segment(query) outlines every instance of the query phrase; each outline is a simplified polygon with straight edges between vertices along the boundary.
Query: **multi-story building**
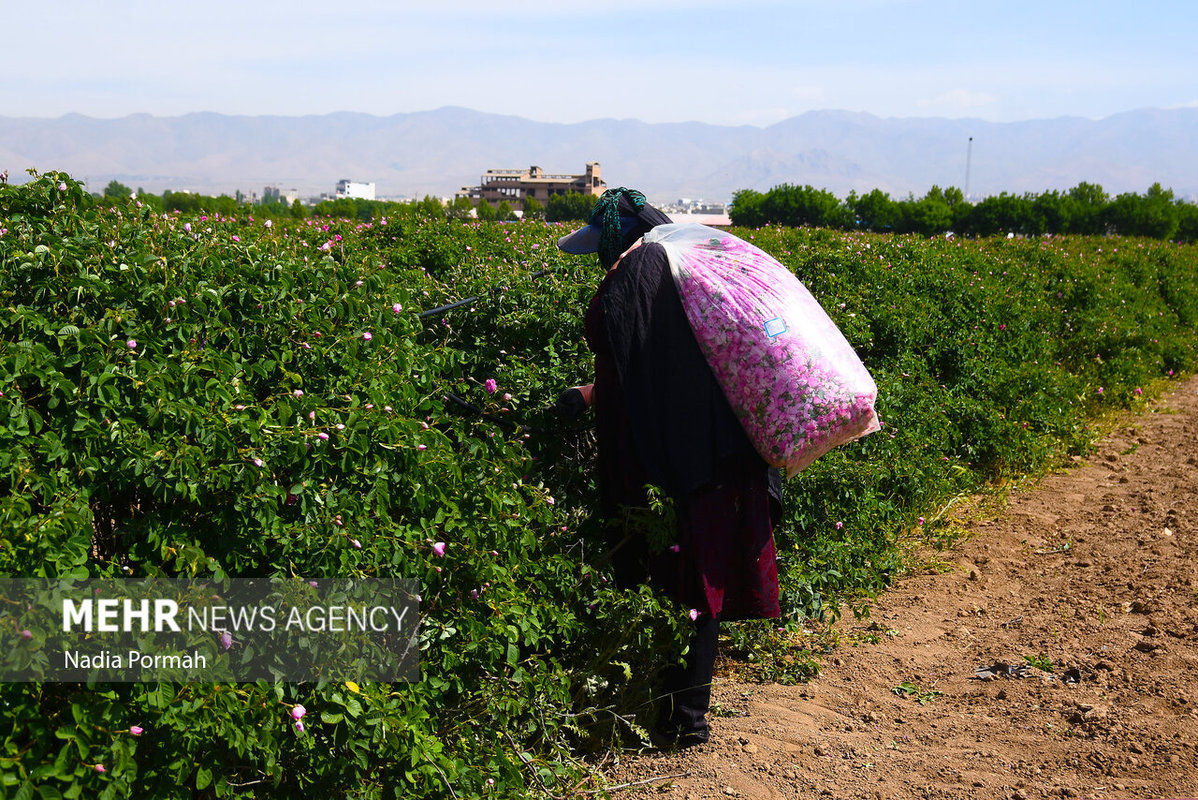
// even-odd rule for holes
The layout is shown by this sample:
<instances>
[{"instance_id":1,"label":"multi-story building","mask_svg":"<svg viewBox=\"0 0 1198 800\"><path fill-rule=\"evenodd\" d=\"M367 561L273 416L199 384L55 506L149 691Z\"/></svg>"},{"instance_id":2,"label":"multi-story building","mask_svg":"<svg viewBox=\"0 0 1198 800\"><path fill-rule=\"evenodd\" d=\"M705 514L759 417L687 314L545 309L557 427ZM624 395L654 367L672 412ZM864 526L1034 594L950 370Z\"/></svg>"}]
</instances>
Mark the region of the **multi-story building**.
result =
<instances>
[{"instance_id":1,"label":"multi-story building","mask_svg":"<svg viewBox=\"0 0 1198 800\"><path fill-rule=\"evenodd\" d=\"M263 192L262 201L269 203L285 203L289 206L299 198L299 193L297 189L293 188L284 190L276 186L266 186Z\"/></svg>"},{"instance_id":2,"label":"multi-story building","mask_svg":"<svg viewBox=\"0 0 1198 800\"><path fill-rule=\"evenodd\" d=\"M473 187L464 187L457 193L457 197L466 197L475 205L483 201L496 207L505 200L515 210L522 210L525 198L531 198L544 205L551 196L573 193L600 195L606 188L606 183L601 179L599 162L589 162L583 175L547 174L538 166L532 166L525 170L490 169L480 178L480 185Z\"/></svg>"},{"instance_id":3,"label":"multi-story building","mask_svg":"<svg viewBox=\"0 0 1198 800\"><path fill-rule=\"evenodd\" d=\"M338 180L335 197L339 199L346 198L372 200L376 200L376 195L375 182L365 183L351 181L347 179Z\"/></svg>"}]
</instances>

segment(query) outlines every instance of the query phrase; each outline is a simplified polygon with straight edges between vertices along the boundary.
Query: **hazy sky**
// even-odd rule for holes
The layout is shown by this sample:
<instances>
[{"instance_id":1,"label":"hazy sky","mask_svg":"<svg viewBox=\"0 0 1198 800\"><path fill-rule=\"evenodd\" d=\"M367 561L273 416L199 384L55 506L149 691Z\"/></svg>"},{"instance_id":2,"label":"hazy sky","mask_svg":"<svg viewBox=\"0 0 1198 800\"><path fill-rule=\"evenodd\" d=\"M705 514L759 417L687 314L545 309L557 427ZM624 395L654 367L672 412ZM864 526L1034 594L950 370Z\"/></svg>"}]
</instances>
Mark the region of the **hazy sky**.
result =
<instances>
[{"instance_id":1,"label":"hazy sky","mask_svg":"<svg viewBox=\"0 0 1198 800\"><path fill-rule=\"evenodd\" d=\"M1198 3L1193 0L1056 0L984 2L969 0L666 0L574 2L567 0L401 0L340 0L315 4L287 0L210 0L182 3L171 0L0 0L0 117L55 117L71 112L106 118L141 112L168 117L195 111L290 115L356 111L383 116L455 105L556 123L605 118L767 125L812 109L844 109L886 116L976 117L1001 122L1069 115L1097 118L1136 108L1198 106Z\"/></svg>"}]
</instances>

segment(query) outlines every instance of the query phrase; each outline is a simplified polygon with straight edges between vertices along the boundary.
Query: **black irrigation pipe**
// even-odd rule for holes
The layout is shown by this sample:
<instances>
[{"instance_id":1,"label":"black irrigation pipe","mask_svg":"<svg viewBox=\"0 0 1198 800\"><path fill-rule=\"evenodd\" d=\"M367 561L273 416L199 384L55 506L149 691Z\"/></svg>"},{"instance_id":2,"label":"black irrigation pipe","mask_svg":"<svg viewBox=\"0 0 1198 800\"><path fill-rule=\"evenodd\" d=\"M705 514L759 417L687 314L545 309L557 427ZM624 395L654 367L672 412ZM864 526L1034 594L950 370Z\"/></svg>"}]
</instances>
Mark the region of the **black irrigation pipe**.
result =
<instances>
[{"instance_id":1,"label":"black irrigation pipe","mask_svg":"<svg viewBox=\"0 0 1198 800\"><path fill-rule=\"evenodd\" d=\"M475 415L507 429L523 433L553 433L557 434L581 432L590 429L594 425L586 425L552 428L517 422L485 411L481 408L456 394L447 391L443 393L444 399L453 403ZM418 318L425 319L459 307L471 304L486 296L501 290L506 290L506 285L494 285L482 294L465 298L421 312ZM558 268L549 267L532 273L526 277L534 279L554 271Z\"/></svg>"},{"instance_id":2,"label":"black irrigation pipe","mask_svg":"<svg viewBox=\"0 0 1198 800\"><path fill-rule=\"evenodd\" d=\"M502 284L493 286L482 294L465 298L431 309L421 312L418 316L422 319L437 315L456 308L476 302L483 297L494 293L501 290L506 290L507 286ZM527 275L528 278L533 279L540 277L555 270L557 268L546 268Z\"/></svg>"},{"instance_id":3,"label":"black irrigation pipe","mask_svg":"<svg viewBox=\"0 0 1198 800\"><path fill-rule=\"evenodd\" d=\"M505 428L522 432L532 429L531 427L485 411L476 405L454 393L446 391L443 395L444 399L452 402L478 416Z\"/></svg>"},{"instance_id":4,"label":"black irrigation pipe","mask_svg":"<svg viewBox=\"0 0 1198 800\"><path fill-rule=\"evenodd\" d=\"M476 416L510 430L521 433L555 434L578 433L594 428L594 424L586 424L567 427L550 427L533 425L519 422L485 411L475 404L451 392L446 391L442 393L444 399L455 404Z\"/></svg>"}]
</instances>

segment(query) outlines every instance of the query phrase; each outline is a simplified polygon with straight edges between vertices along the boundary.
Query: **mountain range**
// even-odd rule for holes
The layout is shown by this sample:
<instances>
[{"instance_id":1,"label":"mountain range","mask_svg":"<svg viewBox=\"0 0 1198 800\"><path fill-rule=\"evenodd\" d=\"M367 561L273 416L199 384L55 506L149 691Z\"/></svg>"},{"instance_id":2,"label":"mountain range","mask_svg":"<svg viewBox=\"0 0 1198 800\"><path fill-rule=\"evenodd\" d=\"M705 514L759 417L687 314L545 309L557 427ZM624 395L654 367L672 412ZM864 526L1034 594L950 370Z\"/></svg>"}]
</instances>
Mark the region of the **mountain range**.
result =
<instances>
[{"instance_id":1,"label":"mountain range","mask_svg":"<svg viewBox=\"0 0 1198 800\"><path fill-rule=\"evenodd\" d=\"M1101 185L1108 193L1143 192L1156 181L1188 200L1198 196L1198 108L1136 110L1097 120L1069 117L1002 123L973 119L889 118L844 111L812 111L766 127L603 119L562 125L447 106L438 110L381 116L347 112L308 116L235 116L204 112L164 118L141 113L109 120L70 114L55 119L0 117L0 169L18 183L27 168L65 170L97 192L114 179L135 189L260 194L267 185L309 196L332 193L339 178L375 183L379 197L452 196L460 187L476 184L487 169L523 169L536 164L549 173L580 174L590 160L599 162L607 185L637 187L659 205L683 198L723 203L740 189L766 190L782 183L816 186L840 196L880 188L895 197L921 196L933 185L962 187L970 197L1066 189L1084 181Z\"/></svg>"}]
</instances>

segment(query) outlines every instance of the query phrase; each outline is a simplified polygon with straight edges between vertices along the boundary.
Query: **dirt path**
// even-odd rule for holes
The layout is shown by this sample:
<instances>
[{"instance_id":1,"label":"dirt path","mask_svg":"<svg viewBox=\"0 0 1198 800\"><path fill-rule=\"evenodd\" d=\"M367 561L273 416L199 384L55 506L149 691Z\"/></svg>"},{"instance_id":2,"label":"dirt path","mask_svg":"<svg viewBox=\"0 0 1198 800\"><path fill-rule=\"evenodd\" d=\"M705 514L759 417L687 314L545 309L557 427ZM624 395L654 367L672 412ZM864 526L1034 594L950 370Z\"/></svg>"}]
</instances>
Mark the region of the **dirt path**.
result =
<instances>
[{"instance_id":1,"label":"dirt path","mask_svg":"<svg viewBox=\"0 0 1198 800\"><path fill-rule=\"evenodd\" d=\"M1086 461L1012 497L998 518L964 525L972 534L943 556L952 570L904 579L873 606L871 630L852 618L839 625L846 638L814 682L794 687L717 682L714 701L743 715L713 719L713 742L682 754L626 756L614 779L629 782L679 774L622 792L619 796L690 798L1198 798L1198 377L1173 387L1143 414L1127 417ZM978 678L975 669L1000 663L1027 667L1024 677ZM1048 660L1052 674L1027 666L1026 657Z\"/></svg>"}]
</instances>

